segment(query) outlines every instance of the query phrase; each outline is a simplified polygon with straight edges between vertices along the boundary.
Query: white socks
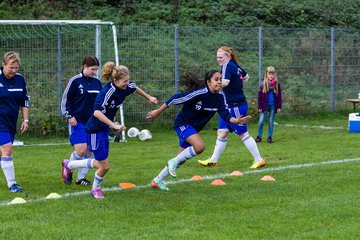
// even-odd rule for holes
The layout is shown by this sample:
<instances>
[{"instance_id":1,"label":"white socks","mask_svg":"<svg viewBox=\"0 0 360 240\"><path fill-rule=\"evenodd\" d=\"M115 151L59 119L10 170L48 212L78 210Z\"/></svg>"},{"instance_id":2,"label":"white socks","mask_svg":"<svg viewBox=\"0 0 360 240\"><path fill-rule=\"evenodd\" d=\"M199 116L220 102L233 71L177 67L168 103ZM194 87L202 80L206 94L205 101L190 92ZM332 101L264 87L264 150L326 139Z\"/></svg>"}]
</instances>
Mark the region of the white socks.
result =
<instances>
[{"instance_id":1,"label":"white socks","mask_svg":"<svg viewBox=\"0 0 360 240\"><path fill-rule=\"evenodd\" d=\"M217 162L220 156L226 147L227 143L227 138L225 138L223 139L218 137L216 141L216 145L215 145L213 153L211 157L211 162Z\"/></svg>"},{"instance_id":2,"label":"white socks","mask_svg":"<svg viewBox=\"0 0 360 240\"><path fill-rule=\"evenodd\" d=\"M92 189L99 189L101 188L101 184L104 178L105 177L99 177L95 171L94 177L94 181L92 187Z\"/></svg>"},{"instance_id":3,"label":"white socks","mask_svg":"<svg viewBox=\"0 0 360 240\"><path fill-rule=\"evenodd\" d=\"M7 183L8 187L11 187L15 182L16 184L15 178L15 174L14 165L12 160L12 156L8 157L1 157L1 167L4 173Z\"/></svg>"},{"instance_id":4,"label":"white socks","mask_svg":"<svg viewBox=\"0 0 360 240\"><path fill-rule=\"evenodd\" d=\"M174 158L173 159L174 163L177 163L175 164L180 165L187 160L191 158L196 156L197 155L193 147L194 146L190 146L185 149Z\"/></svg>"},{"instance_id":5,"label":"white socks","mask_svg":"<svg viewBox=\"0 0 360 240\"><path fill-rule=\"evenodd\" d=\"M178 165L178 167L182 164L187 160L197 155L193 147L194 146L191 146L185 149L175 157L171 160ZM156 182L160 182L170 175L168 171L168 167L166 165L163 169L154 179Z\"/></svg>"},{"instance_id":6,"label":"white socks","mask_svg":"<svg viewBox=\"0 0 360 240\"><path fill-rule=\"evenodd\" d=\"M170 175L168 171L168 167L166 165L163 170L158 174L159 175L154 178L154 179L156 182L160 182L162 181Z\"/></svg>"},{"instance_id":7,"label":"white socks","mask_svg":"<svg viewBox=\"0 0 360 240\"><path fill-rule=\"evenodd\" d=\"M75 169L76 168L94 168L93 165L94 159L90 158L86 159L85 159L73 161L69 161L68 166L71 170Z\"/></svg>"},{"instance_id":8,"label":"white socks","mask_svg":"<svg viewBox=\"0 0 360 240\"><path fill-rule=\"evenodd\" d=\"M262 161L262 157L261 157L256 143L254 139L250 135L246 135L242 140L245 145L249 151L252 155L255 161L258 162Z\"/></svg>"},{"instance_id":9,"label":"white socks","mask_svg":"<svg viewBox=\"0 0 360 240\"><path fill-rule=\"evenodd\" d=\"M80 167L79 169L78 167L78 171L77 180L79 180L84 179L89 170L89 168L85 167ZM86 156L84 155L83 157L79 157L76 153L75 150L70 156L70 161L76 161L88 159L90 158L91 160L92 156Z\"/></svg>"}]
</instances>

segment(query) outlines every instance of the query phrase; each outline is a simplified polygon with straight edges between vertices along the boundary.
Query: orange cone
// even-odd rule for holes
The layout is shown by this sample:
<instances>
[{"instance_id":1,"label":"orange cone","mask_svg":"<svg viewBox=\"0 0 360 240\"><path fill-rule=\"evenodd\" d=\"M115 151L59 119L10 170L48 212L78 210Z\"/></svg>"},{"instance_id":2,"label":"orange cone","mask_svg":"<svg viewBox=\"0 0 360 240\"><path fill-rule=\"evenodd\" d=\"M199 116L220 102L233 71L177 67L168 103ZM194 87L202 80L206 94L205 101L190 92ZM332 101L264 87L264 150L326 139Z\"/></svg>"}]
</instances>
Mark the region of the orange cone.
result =
<instances>
[{"instance_id":1,"label":"orange cone","mask_svg":"<svg viewBox=\"0 0 360 240\"><path fill-rule=\"evenodd\" d=\"M119 183L119 186L124 189L131 189L136 187L136 185L132 183Z\"/></svg>"},{"instance_id":2,"label":"orange cone","mask_svg":"<svg viewBox=\"0 0 360 240\"><path fill-rule=\"evenodd\" d=\"M211 183L211 185L220 186L225 185L227 184L220 179L217 179L215 180Z\"/></svg>"},{"instance_id":3,"label":"orange cone","mask_svg":"<svg viewBox=\"0 0 360 240\"><path fill-rule=\"evenodd\" d=\"M239 171L233 171L233 172L229 174L232 176L243 176L243 173Z\"/></svg>"},{"instance_id":4,"label":"orange cone","mask_svg":"<svg viewBox=\"0 0 360 240\"><path fill-rule=\"evenodd\" d=\"M199 175L194 175L191 179L194 181L202 181L203 179L203 177Z\"/></svg>"},{"instance_id":5,"label":"orange cone","mask_svg":"<svg viewBox=\"0 0 360 240\"><path fill-rule=\"evenodd\" d=\"M262 177L261 180L264 181L275 181L275 179L269 175L266 175Z\"/></svg>"}]
</instances>

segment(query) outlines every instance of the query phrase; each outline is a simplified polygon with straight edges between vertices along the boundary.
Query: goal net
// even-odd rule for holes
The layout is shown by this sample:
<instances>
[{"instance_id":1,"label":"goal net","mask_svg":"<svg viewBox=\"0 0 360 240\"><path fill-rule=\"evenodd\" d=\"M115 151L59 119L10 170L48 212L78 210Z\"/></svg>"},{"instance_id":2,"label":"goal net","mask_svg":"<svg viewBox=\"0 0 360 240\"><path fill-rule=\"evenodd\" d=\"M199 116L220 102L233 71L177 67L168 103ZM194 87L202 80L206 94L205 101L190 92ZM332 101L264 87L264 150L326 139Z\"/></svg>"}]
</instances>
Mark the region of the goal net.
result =
<instances>
[{"instance_id":1,"label":"goal net","mask_svg":"<svg viewBox=\"0 0 360 240\"><path fill-rule=\"evenodd\" d=\"M63 92L69 79L80 72L82 68L81 64L84 57L88 55L94 55L98 57L100 65L109 60L114 61L118 66L119 62L117 53L116 28L112 22L90 21L22 21L0 20L0 36L1 56L8 51L14 51L19 52L21 62L19 71L26 79L31 98L30 105L30 126L29 131L25 134L17 134L16 139L27 144L32 144L67 143L68 127L65 117L61 113L60 108L60 104ZM120 113L120 119L116 120L123 123L123 111L121 106ZM126 139L124 134L121 139Z\"/></svg>"}]
</instances>

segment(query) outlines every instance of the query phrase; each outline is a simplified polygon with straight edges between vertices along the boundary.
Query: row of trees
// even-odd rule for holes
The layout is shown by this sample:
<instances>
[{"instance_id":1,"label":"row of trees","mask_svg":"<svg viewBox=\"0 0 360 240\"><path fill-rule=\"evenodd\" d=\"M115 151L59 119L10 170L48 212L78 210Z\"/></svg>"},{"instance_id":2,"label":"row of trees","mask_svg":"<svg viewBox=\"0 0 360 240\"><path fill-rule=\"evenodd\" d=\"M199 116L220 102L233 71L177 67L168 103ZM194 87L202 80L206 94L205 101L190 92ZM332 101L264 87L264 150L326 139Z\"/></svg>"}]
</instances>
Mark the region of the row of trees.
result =
<instances>
[{"instance_id":1,"label":"row of trees","mask_svg":"<svg viewBox=\"0 0 360 240\"><path fill-rule=\"evenodd\" d=\"M308 27L321 28L328 27L351 28L360 28L360 0L345 0L341 1L329 0L320 1L306 0L302 1L284 0L245 0L241 1L235 0L193 0L189 1L171 0L138 0L85 0L81 1L73 0L3 0L0 4L0 18L14 20L27 19L31 20L88 19L96 19L114 22L118 25L130 25L157 26L178 24L184 26L226 26L249 27L263 26L268 27L284 27L299 28Z\"/></svg>"}]
</instances>

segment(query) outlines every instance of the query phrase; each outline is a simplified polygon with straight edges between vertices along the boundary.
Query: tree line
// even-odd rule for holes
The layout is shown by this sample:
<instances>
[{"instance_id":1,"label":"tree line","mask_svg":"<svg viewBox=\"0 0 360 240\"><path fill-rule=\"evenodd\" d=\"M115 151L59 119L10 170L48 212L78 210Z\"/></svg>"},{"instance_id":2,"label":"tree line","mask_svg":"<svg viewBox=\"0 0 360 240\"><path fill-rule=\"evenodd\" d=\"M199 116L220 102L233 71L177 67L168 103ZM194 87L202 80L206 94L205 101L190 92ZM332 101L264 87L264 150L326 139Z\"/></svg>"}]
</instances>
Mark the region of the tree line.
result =
<instances>
[{"instance_id":1,"label":"tree line","mask_svg":"<svg viewBox=\"0 0 360 240\"><path fill-rule=\"evenodd\" d=\"M4 20L69 20L96 20L111 21L118 25L164 26L178 24L182 26L212 26L258 27L256 26L291 28L326 28L330 27L341 28L360 28L360 0L345 0L341 1L329 0L305 0L301 1L287 0L275 0L271 1L265 0L190 0L165 0L161 1L157 0L85 0L81 1L75 0L3 0L0 4L0 18Z\"/></svg>"}]
</instances>

